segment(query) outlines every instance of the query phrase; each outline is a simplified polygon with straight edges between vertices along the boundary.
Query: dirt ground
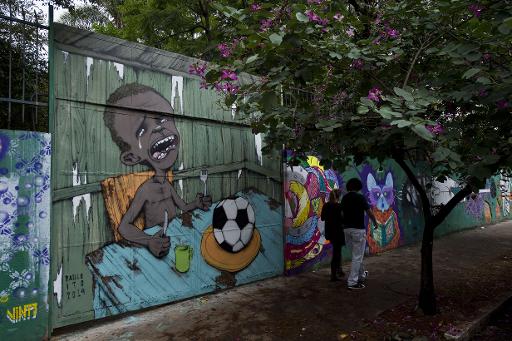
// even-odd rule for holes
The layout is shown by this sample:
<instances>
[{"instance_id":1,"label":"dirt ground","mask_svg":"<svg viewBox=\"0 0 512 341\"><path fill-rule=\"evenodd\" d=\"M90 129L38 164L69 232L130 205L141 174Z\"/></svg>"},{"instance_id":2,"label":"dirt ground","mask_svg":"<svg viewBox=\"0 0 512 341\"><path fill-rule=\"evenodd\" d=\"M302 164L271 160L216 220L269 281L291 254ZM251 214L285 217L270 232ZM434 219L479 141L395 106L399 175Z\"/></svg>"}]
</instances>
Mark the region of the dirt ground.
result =
<instances>
[{"instance_id":1,"label":"dirt ground","mask_svg":"<svg viewBox=\"0 0 512 341\"><path fill-rule=\"evenodd\" d=\"M512 295L512 223L508 222L455 234L434 241L434 275L440 313L433 317L426 317L414 310L419 283L420 255L418 245L404 247L364 260L370 273L367 289L354 292L346 289L346 282L329 282L329 270L325 269L292 277L279 277L247 285L226 291L188 300L125 316L119 319L68 327L55 331L53 340L352 340L439 340L446 331L455 333L461 324L470 321L495 298L501 295ZM345 264L343 269L348 270L350 264Z\"/></svg>"}]
</instances>

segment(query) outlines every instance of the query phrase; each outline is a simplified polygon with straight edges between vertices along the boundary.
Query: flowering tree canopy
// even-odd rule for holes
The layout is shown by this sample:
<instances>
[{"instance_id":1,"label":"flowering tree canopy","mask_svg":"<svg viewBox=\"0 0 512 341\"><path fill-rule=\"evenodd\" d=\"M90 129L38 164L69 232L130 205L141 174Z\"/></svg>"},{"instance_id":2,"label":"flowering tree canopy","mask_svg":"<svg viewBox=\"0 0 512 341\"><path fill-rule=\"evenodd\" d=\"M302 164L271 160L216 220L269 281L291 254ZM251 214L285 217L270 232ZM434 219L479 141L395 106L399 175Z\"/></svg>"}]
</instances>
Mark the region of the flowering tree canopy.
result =
<instances>
[{"instance_id":1,"label":"flowering tree canopy","mask_svg":"<svg viewBox=\"0 0 512 341\"><path fill-rule=\"evenodd\" d=\"M217 45L217 64L202 70L203 87L211 86L225 93L228 107L236 101L238 110L249 118L255 131L266 133L267 150L284 145L298 153L316 151L339 167L349 160L360 162L368 157L430 160L435 176L455 174L470 175L482 179L512 165L512 4L507 1L483 1L479 2L439 0L383 1L334 1L324 0L288 1L250 1L246 7L233 8L219 3L213 5L234 23L230 36L238 38ZM241 82L237 76L243 73L258 75L258 82Z\"/></svg>"},{"instance_id":2,"label":"flowering tree canopy","mask_svg":"<svg viewBox=\"0 0 512 341\"><path fill-rule=\"evenodd\" d=\"M483 179L504 170L510 174L512 162L512 5L511 1L419 0L398 1L362 0L334 1L324 0L290 1L254 1L241 9L215 3L216 8L234 22L230 36L236 38L218 45L218 65L199 66L204 87L212 87L226 94L226 105L236 104L239 111L249 119L255 131L266 133L267 149L286 147L298 153L317 152L339 169L348 162L362 163L366 158L393 158L402 168L417 191L421 200L424 223L421 253L421 280L418 306L428 315L437 311L434 286L432 256L434 230L463 198L480 186ZM457 176L466 180L462 188L448 203L434 210L429 201L424 187L417 178L409 163L417 160L429 162L434 177ZM256 81L242 82L242 72L259 76Z\"/></svg>"}]
</instances>

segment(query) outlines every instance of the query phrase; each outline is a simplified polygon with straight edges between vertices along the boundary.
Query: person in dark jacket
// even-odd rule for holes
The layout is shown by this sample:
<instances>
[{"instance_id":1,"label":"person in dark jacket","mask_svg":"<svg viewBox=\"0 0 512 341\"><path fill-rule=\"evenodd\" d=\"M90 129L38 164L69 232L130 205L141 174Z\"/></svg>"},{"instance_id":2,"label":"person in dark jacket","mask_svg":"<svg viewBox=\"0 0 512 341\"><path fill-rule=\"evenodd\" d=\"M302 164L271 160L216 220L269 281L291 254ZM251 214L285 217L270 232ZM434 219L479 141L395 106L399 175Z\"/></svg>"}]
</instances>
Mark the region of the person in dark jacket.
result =
<instances>
[{"instance_id":1,"label":"person in dark jacket","mask_svg":"<svg viewBox=\"0 0 512 341\"><path fill-rule=\"evenodd\" d=\"M366 229L364 221L364 215L367 214L369 219L374 223L374 226L378 226L374 216L366 199L360 192L362 188L362 182L357 178L352 178L346 183L347 194L345 194L340 204L344 215L344 232L348 247L352 255L351 270L347 281L349 289L361 289L365 288L365 281L369 272L364 269L363 261L366 243Z\"/></svg>"},{"instance_id":2,"label":"person in dark jacket","mask_svg":"<svg viewBox=\"0 0 512 341\"><path fill-rule=\"evenodd\" d=\"M340 195L339 189L333 189L329 195L329 201L322 207L321 218L325 223L325 238L331 242L333 246L333 253L331 263L331 281L339 281L337 274L339 270L341 275L344 275L341 269L341 263L342 259L341 252L342 246L345 245L345 238L342 226L342 213L341 204L339 203Z\"/></svg>"}]
</instances>

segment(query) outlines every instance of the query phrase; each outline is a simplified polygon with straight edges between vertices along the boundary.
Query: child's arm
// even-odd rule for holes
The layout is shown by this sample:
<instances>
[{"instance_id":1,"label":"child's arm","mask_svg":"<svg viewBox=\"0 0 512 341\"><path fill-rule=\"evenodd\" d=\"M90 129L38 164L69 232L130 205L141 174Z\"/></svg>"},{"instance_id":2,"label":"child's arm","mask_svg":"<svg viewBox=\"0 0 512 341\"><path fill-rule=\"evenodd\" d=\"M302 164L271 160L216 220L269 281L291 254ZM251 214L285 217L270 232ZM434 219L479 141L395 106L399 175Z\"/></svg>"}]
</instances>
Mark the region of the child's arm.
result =
<instances>
[{"instance_id":1,"label":"child's arm","mask_svg":"<svg viewBox=\"0 0 512 341\"><path fill-rule=\"evenodd\" d=\"M119 232L123 238L131 242L147 247L151 253L157 257L163 257L168 253L170 245L170 238L166 236L163 236L159 233L152 236L148 235L135 226L133 223L141 211L146 200L144 193L144 185L137 192L131 204L121 221L119 228Z\"/></svg>"},{"instance_id":2,"label":"child's arm","mask_svg":"<svg viewBox=\"0 0 512 341\"><path fill-rule=\"evenodd\" d=\"M201 193L197 193L195 200L187 204L175 191L173 186L171 186L171 193L172 199L178 208L184 212L190 211L199 208L206 211L211 205L211 196L205 196Z\"/></svg>"}]
</instances>

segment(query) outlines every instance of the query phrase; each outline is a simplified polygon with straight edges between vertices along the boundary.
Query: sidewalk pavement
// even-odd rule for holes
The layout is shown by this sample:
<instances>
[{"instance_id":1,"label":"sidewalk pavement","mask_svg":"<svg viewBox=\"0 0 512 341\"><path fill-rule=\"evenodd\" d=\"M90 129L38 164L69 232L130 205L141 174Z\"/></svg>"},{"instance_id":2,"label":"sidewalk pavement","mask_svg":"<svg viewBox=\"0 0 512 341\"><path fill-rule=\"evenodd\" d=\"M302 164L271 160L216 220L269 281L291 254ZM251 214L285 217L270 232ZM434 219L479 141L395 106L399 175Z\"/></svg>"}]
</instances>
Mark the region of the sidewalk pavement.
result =
<instances>
[{"instance_id":1,"label":"sidewalk pavement","mask_svg":"<svg viewBox=\"0 0 512 341\"><path fill-rule=\"evenodd\" d=\"M137 313L115 320L97 321L81 327L71 326L54 332L53 340L336 340L342 331L356 330L366 320L375 318L379 313L392 308L417 295L419 289L420 259L420 244L400 248L377 256L367 257L364 262L370 273L366 289L352 292L346 288L346 282L329 282L329 268L292 277L278 277L213 294ZM512 221L444 236L434 242L434 275L436 287L454 280L460 275L485 266L499 257L512 251ZM349 263L343 265L345 271L349 270Z\"/></svg>"}]
</instances>

